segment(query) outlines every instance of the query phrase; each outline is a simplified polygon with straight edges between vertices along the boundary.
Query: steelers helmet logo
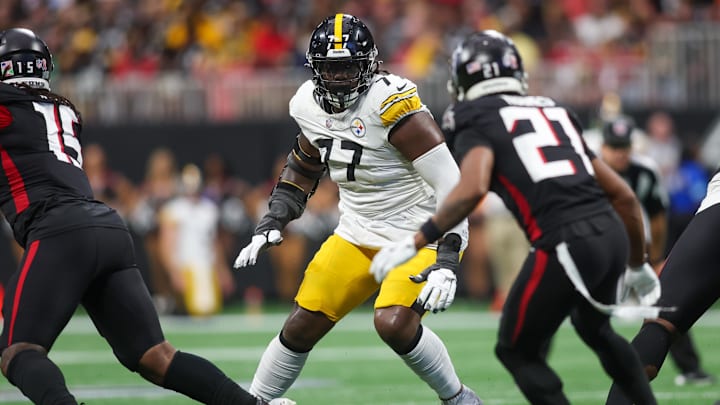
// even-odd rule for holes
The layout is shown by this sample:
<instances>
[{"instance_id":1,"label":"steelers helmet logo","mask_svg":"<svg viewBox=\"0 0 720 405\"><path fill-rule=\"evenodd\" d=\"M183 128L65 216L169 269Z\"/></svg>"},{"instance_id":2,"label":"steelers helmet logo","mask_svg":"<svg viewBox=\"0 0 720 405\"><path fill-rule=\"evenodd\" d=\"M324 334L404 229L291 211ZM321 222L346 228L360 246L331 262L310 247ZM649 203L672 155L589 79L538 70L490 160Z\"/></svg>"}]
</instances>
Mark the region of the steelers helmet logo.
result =
<instances>
[{"instance_id":1,"label":"steelers helmet logo","mask_svg":"<svg viewBox=\"0 0 720 405\"><path fill-rule=\"evenodd\" d=\"M366 127L363 121L359 118L354 118L351 123L350 127L353 134L354 135L358 138L362 138L366 133Z\"/></svg>"}]
</instances>

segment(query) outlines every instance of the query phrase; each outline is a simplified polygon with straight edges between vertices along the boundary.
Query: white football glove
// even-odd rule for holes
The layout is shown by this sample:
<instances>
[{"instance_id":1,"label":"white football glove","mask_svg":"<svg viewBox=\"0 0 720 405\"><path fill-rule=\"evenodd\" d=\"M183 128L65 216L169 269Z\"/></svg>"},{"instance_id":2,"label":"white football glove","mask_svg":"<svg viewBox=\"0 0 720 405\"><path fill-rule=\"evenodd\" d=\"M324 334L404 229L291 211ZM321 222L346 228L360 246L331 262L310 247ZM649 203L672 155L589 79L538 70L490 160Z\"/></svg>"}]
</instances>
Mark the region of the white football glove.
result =
<instances>
[{"instance_id":1,"label":"white football glove","mask_svg":"<svg viewBox=\"0 0 720 405\"><path fill-rule=\"evenodd\" d=\"M457 285L457 279L455 274L452 270L444 268L434 268L426 275L427 281L416 301L423 306L425 310L435 313L439 311L444 311L453 303ZM412 276L411 280L418 282L417 276Z\"/></svg>"},{"instance_id":2,"label":"white football glove","mask_svg":"<svg viewBox=\"0 0 720 405\"><path fill-rule=\"evenodd\" d=\"M394 268L406 262L417 254L417 250L415 247L414 236L410 236L394 244L382 248L374 257L370 267L370 272L374 277L377 283L381 283L390 271Z\"/></svg>"},{"instance_id":3,"label":"white football glove","mask_svg":"<svg viewBox=\"0 0 720 405\"><path fill-rule=\"evenodd\" d=\"M661 287L659 279L651 265L645 262L643 265L626 269L625 274L619 279L617 294L617 304L625 303L634 294L641 305L648 306L654 305L660 297L661 293Z\"/></svg>"},{"instance_id":4,"label":"white football glove","mask_svg":"<svg viewBox=\"0 0 720 405\"><path fill-rule=\"evenodd\" d=\"M258 254L262 251L270 247L279 245L283 240L281 232L278 230L273 229L265 231L261 234L257 234L253 236L250 243L240 251L240 252L234 263L234 268L239 268L257 264L256 263Z\"/></svg>"}]
</instances>

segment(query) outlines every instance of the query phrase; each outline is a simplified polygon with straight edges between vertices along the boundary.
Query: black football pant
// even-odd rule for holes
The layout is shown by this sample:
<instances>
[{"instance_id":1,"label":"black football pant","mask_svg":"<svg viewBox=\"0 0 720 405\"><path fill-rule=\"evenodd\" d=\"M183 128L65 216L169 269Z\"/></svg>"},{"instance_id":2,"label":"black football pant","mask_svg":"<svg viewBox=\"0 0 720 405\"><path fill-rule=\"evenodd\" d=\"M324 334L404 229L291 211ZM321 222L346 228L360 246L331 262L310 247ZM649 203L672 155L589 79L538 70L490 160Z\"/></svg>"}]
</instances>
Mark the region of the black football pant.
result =
<instances>
[{"instance_id":1,"label":"black football pant","mask_svg":"<svg viewBox=\"0 0 720 405\"><path fill-rule=\"evenodd\" d=\"M592 297L597 301L608 304L614 302L618 277L625 271L628 249L628 241L623 227L616 216L607 214L569 225L548 238L553 243L534 244L507 298L501 318L496 355L513 376L517 384L530 403L559 405L570 403L563 392L561 379L549 366L544 356L552 337L568 315L581 338L598 356L605 371L627 391L640 404L655 404L654 398L637 356L628 342L613 331L608 316L600 312L575 290L558 258L558 251L553 248L557 242L566 242L570 256Z\"/></svg>"},{"instance_id":2,"label":"black football pant","mask_svg":"<svg viewBox=\"0 0 720 405\"><path fill-rule=\"evenodd\" d=\"M2 310L6 324L0 337L0 351L15 342L26 342L36 344L50 350L59 334L63 330L79 304L84 306L99 332L109 343L120 362L132 371L136 371L140 358L148 349L165 340L148 291L136 266L134 248L129 233L124 229L107 227L86 227L29 242L18 269L9 280Z\"/></svg>"}]
</instances>

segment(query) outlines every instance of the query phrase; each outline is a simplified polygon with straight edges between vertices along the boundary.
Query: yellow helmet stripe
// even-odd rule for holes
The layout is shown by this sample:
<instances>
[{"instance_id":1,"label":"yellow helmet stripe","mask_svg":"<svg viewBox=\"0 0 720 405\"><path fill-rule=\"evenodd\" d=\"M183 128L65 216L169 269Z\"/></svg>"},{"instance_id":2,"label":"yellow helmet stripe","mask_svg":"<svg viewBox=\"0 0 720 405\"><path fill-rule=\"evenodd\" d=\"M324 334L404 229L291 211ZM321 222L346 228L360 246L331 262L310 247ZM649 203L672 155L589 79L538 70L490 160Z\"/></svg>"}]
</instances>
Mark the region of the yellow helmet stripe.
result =
<instances>
[{"instance_id":1,"label":"yellow helmet stripe","mask_svg":"<svg viewBox=\"0 0 720 405\"><path fill-rule=\"evenodd\" d=\"M338 12L335 17L334 32L334 36L335 40L334 45L334 49L343 49L342 26L342 22L344 14Z\"/></svg>"}]
</instances>

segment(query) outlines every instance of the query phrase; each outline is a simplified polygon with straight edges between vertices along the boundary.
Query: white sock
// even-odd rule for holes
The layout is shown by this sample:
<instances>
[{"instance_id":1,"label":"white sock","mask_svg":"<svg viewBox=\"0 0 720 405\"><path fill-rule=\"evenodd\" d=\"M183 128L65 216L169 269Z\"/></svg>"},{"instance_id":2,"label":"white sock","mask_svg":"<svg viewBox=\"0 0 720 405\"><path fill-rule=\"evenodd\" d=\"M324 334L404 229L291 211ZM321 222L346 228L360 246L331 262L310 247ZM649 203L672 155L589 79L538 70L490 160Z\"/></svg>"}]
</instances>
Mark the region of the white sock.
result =
<instances>
[{"instance_id":1,"label":"white sock","mask_svg":"<svg viewBox=\"0 0 720 405\"><path fill-rule=\"evenodd\" d=\"M310 352L302 353L297 353L289 349L280 342L279 336L275 336L271 341L262 356L253 378L249 392L254 395L261 398L266 401L281 397L290 387L294 382L300 373Z\"/></svg>"},{"instance_id":2,"label":"white sock","mask_svg":"<svg viewBox=\"0 0 720 405\"><path fill-rule=\"evenodd\" d=\"M428 328L421 325L423 329L421 337L417 345L408 353L400 356L410 368L436 392L440 399L446 399L455 396L462 388L462 384L455 371L451 360L444 344L438 336Z\"/></svg>"}]
</instances>

